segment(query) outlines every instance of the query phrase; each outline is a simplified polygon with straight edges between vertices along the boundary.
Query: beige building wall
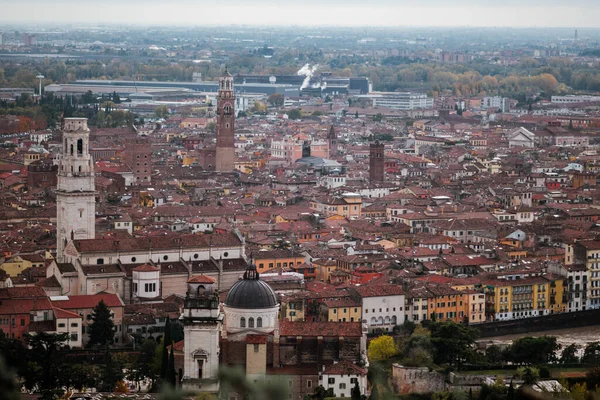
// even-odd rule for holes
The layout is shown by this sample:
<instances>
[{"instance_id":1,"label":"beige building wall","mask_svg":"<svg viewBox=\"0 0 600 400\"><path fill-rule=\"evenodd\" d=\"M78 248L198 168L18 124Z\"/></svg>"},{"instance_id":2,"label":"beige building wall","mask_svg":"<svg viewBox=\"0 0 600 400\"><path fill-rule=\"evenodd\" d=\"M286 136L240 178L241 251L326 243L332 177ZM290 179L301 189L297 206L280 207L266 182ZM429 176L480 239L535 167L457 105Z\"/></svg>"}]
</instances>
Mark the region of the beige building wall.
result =
<instances>
[{"instance_id":1,"label":"beige building wall","mask_svg":"<svg viewBox=\"0 0 600 400\"><path fill-rule=\"evenodd\" d=\"M267 348L266 344L246 344L246 375L258 375L266 373L267 355Z\"/></svg>"}]
</instances>

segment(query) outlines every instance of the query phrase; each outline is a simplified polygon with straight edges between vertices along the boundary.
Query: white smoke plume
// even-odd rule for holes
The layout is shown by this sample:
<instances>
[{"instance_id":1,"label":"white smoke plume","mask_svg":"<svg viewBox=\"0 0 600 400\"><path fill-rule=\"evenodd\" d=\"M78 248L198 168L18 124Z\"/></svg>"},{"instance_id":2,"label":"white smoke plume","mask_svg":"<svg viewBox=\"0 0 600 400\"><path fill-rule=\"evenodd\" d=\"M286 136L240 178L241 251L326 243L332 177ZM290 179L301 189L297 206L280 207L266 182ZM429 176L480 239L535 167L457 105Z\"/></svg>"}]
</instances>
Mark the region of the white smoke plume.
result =
<instances>
[{"instance_id":1,"label":"white smoke plume","mask_svg":"<svg viewBox=\"0 0 600 400\"><path fill-rule=\"evenodd\" d=\"M305 78L300 89L301 90L307 87L309 87L308 86L313 75L316 71L318 67L318 63L311 67L309 63L306 63L297 73L297 75L301 76L305 76Z\"/></svg>"}]
</instances>

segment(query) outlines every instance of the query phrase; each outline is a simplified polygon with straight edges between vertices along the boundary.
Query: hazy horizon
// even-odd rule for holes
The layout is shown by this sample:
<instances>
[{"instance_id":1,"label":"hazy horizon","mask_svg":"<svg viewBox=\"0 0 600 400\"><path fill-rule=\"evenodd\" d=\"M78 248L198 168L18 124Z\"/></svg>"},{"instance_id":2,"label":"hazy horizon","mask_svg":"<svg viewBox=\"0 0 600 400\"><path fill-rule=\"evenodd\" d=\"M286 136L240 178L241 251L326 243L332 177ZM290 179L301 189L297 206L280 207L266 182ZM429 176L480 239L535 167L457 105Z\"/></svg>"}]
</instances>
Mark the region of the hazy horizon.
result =
<instances>
[{"instance_id":1,"label":"hazy horizon","mask_svg":"<svg viewBox=\"0 0 600 400\"><path fill-rule=\"evenodd\" d=\"M501 4L491 4L486 0L456 0L451 3L444 0L421 0L418 5L408 0L373 0L369 2L356 0L331 0L327 2L308 0L296 3L278 0L258 0L253 2L237 0L220 3L202 0L176 0L169 2L154 0L106 0L102 2L85 2L73 0L59 0L52 2L45 0L24 0L17 3L7 0L0 0L1 13L0 24L68 24L82 26L100 24L112 25L211 26L236 25L265 26L391 27L475 27L538 28L600 28L600 2L593 0L531 0L524 5L522 1L506 0Z\"/></svg>"}]
</instances>

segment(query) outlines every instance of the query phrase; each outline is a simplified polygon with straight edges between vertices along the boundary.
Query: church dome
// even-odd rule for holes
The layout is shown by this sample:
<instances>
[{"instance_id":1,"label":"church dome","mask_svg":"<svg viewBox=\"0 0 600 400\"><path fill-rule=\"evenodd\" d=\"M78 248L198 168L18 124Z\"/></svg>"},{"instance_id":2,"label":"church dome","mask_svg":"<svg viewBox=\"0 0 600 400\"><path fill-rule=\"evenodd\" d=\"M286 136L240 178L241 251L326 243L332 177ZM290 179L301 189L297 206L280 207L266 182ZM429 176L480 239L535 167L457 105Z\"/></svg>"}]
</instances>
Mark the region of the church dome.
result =
<instances>
[{"instance_id":1,"label":"church dome","mask_svg":"<svg viewBox=\"0 0 600 400\"><path fill-rule=\"evenodd\" d=\"M256 309L277 307L278 303L277 296L268 284L261 280L255 266L251 265L244 273L243 279L235 283L228 292L225 302L226 306L234 308L247 309Z\"/></svg>"}]
</instances>

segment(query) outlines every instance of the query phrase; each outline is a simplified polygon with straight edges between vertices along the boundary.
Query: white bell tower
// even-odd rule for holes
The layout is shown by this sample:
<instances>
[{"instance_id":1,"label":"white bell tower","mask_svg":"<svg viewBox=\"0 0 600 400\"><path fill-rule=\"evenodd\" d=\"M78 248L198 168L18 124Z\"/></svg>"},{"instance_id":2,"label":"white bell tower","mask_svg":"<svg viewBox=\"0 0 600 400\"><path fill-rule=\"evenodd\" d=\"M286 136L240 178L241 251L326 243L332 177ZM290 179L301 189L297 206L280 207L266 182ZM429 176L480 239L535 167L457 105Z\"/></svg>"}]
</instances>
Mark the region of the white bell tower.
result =
<instances>
[{"instance_id":1,"label":"white bell tower","mask_svg":"<svg viewBox=\"0 0 600 400\"><path fill-rule=\"evenodd\" d=\"M89 131L86 118L64 118L63 131L62 153L59 159L57 190L57 257L60 262L64 259L64 251L68 242L74 239L95 239L95 190L93 161L89 151Z\"/></svg>"}]
</instances>

